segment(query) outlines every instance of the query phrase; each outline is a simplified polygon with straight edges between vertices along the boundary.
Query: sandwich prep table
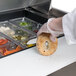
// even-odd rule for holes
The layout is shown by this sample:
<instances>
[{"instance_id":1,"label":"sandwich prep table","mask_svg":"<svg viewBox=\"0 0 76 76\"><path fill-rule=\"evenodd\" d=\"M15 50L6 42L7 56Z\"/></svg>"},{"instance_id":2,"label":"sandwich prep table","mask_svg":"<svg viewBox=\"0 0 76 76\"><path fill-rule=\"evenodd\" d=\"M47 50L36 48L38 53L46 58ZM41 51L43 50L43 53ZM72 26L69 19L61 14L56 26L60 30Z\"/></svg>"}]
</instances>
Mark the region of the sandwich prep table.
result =
<instances>
[{"instance_id":1,"label":"sandwich prep table","mask_svg":"<svg viewBox=\"0 0 76 76\"><path fill-rule=\"evenodd\" d=\"M56 17L60 17L66 14L66 12L64 12L55 8L51 8L51 9L52 10L48 11L50 4L51 1L49 0L30 0L10 0L12 1L7 0L3 1L4 0L0 0L0 59L1 57L0 64L0 71L1 71L0 75L3 76L7 75L10 76L10 75L13 76L45 76L54 72L76 61L76 53L75 48L76 50L76 45L68 46L66 43L65 39L63 35L60 35L58 38L58 48L56 52L53 55L49 56L43 56L38 53L36 49L36 47L32 47L36 45L35 44L29 45L26 43L30 40L34 38L36 38L36 34L42 25L42 24L46 22L48 18L53 17L58 18Z\"/></svg>"}]
</instances>

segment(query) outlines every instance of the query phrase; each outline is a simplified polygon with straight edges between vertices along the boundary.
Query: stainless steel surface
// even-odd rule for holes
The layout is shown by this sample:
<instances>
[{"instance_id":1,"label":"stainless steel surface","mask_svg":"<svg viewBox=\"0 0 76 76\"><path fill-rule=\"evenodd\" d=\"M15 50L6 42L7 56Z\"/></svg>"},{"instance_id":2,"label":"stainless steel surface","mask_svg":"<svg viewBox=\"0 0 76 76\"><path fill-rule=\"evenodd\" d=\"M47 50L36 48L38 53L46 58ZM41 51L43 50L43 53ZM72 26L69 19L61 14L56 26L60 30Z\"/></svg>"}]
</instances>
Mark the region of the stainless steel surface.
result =
<instances>
[{"instance_id":1,"label":"stainless steel surface","mask_svg":"<svg viewBox=\"0 0 76 76\"><path fill-rule=\"evenodd\" d=\"M66 13L66 12L59 10L55 8L51 8L49 11L49 17L61 17L65 15Z\"/></svg>"},{"instance_id":2,"label":"stainless steel surface","mask_svg":"<svg viewBox=\"0 0 76 76\"><path fill-rule=\"evenodd\" d=\"M48 1L52 1L50 0L31 0L30 4L33 5L43 4L44 3Z\"/></svg>"},{"instance_id":3,"label":"stainless steel surface","mask_svg":"<svg viewBox=\"0 0 76 76\"><path fill-rule=\"evenodd\" d=\"M48 0L0 0L0 12L3 12L4 11L16 9L23 8L34 5L41 4L47 1ZM50 4L50 3L49 2L49 4Z\"/></svg>"},{"instance_id":4,"label":"stainless steel surface","mask_svg":"<svg viewBox=\"0 0 76 76\"><path fill-rule=\"evenodd\" d=\"M41 12L44 13L48 13L51 2L51 0L33 0L37 2L33 3L33 4L32 8L36 9Z\"/></svg>"},{"instance_id":5,"label":"stainless steel surface","mask_svg":"<svg viewBox=\"0 0 76 76\"><path fill-rule=\"evenodd\" d=\"M49 76L76 76L76 62L74 63L69 65L57 71L52 74L48 75Z\"/></svg>"},{"instance_id":6,"label":"stainless steel surface","mask_svg":"<svg viewBox=\"0 0 76 76\"><path fill-rule=\"evenodd\" d=\"M21 8L28 4L28 0L4 0L0 0L0 12L4 11L9 10L20 8ZM27 1L27 3L25 2Z\"/></svg>"}]
</instances>

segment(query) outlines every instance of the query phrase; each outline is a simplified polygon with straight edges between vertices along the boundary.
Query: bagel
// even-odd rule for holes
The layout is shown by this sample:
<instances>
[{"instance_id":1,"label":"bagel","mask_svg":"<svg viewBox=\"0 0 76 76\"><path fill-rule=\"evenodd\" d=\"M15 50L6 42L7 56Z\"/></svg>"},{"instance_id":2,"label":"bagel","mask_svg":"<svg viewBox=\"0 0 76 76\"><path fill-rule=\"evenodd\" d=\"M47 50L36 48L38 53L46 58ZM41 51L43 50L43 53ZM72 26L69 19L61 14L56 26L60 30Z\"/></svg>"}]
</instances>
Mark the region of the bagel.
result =
<instances>
[{"instance_id":1,"label":"bagel","mask_svg":"<svg viewBox=\"0 0 76 76\"><path fill-rule=\"evenodd\" d=\"M39 35L36 42L36 46L40 54L45 55L43 56L47 56L51 55L56 51L58 43L58 40L57 37L55 42L52 42L50 39L50 34L47 33L43 33Z\"/></svg>"}]
</instances>

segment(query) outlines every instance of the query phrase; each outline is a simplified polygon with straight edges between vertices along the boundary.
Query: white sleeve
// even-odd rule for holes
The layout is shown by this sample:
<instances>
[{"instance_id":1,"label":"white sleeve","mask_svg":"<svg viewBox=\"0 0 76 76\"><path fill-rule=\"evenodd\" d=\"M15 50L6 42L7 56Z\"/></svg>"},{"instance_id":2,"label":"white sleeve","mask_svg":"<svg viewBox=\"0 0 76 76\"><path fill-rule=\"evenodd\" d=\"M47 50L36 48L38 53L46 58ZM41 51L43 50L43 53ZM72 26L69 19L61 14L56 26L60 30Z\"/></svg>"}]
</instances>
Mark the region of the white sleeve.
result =
<instances>
[{"instance_id":1,"label":"white sleeve","mask_svg":"<svg viewBox=\"0 0 76 76\"><path fill-rule=\"evenodd\" d=\"M76 10L75 8L73 12L72 10L72 12L67 14L64 16L63 15L62 22L63 30L66 40L68 44L76 44Z\"/></svg>"}]
</instances>

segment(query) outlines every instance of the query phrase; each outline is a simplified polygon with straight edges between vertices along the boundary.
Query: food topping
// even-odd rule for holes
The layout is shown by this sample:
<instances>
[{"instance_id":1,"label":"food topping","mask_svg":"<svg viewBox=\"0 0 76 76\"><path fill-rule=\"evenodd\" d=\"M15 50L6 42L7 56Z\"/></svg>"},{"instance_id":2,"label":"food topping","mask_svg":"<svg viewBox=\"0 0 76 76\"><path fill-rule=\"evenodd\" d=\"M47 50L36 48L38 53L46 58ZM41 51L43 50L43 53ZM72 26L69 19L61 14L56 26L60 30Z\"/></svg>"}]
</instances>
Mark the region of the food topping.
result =
<instances>
[{"instance_id":1,"label":"food topping","mask_svg":"<svg viewBox=\"0 0 76 76\"><path fill-rule=\"evenodd\" d=\"M0 32L1 32L8 35L14 35L15 33L16 32L8 27L1 26L0 28Z\"/></svg>"}]
</instances>

